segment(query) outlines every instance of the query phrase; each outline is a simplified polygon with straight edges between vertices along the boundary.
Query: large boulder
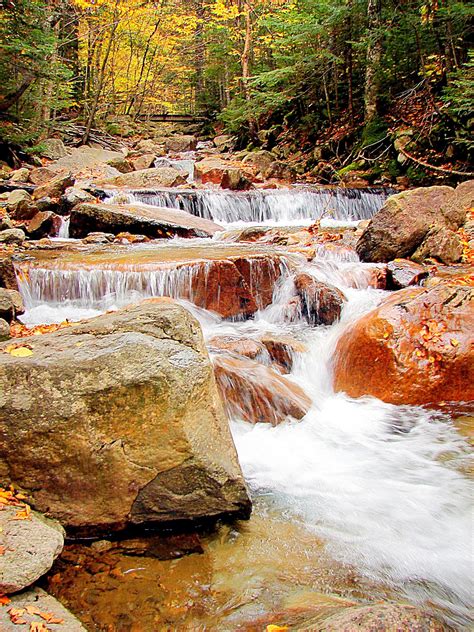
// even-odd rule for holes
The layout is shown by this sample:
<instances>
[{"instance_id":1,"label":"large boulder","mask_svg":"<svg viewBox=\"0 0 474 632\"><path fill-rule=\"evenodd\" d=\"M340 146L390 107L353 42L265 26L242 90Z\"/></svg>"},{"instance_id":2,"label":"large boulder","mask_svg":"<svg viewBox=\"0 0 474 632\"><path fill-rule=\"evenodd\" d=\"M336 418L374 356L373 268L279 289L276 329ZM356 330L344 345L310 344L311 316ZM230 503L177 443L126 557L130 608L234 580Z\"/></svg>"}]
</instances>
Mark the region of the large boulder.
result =
<instances>
[{"instance_id":1,"label":"large boulder","mask_svg":"<svg viewBox=\"0 0 474 632\"><path fill-rule=\"evenodd\" d=\"M85 237L91 232L103 232L116 234L126 231L151 237L171 237L175 235L183 237L207 237L211 236L222 228L210 220L204 219L178 209L154 207L148 207L137 205L126 205L94 204L86 203L77 205L72 209L70 217L70 236L80 238Z\"/></svg>"},{"instance_id":2,"label":"large boulder","mask_svg":"<svg viewBox=\"0 0 474 632\"><path fill-rule=\"evenodd\" d=\"M302 304L302 315L307 319L310 324L317 325L330 325L340 319L343 306L347 300L343 292L331 284L323 283L307 273L300 273L295 276L294 283Z\"/></svg>"},{"instance_id":3,"label":"large boulder","mask_svg":"<svg viewBox=\"0 0 474 632\"><path fill-rule=\"evenodd\" d=\"M289 418L300 419L306 414L311 406L312 401L300 387L272 369L254 360L229 354L214 355L213 361L215 373L218 385L229 416L247 421L251 423L269 423L275 426Z\"/></svg>"},{"instance_id":4,"label":"large boulder","mask_svg":"<svg viewBox=\"0 0 474 632\"><path fill-rule=\"evenodd\" d=\"M361 318L344 332L337 345L334 361L334 387L336 391L344 391L353 397L371 395L390 403L399 404L420 404L435 405L443 401L468 401L474 399L474 357L470 348L474 326L474 292L473 288L441 284L431 288L408 288L394 293L377 308Z\"/></svg>"},{"instance_id":5,"label":"large boulder","mask_svg":"<svg viewBox=\"0 0 474 632\"><path fill-rule=\"evenodd\" d=\"M210 311L214 311L224 318L236 318L248 317L270 304L274 286L281 274L281 269L278 258L264 257L240 257L228 259L206 261L192 265L189 282L182 289L180 297L190 300L198 306ZM258 279L265 279L265 284L259 285Z\"/></svg>"},{"instance_id":6,"label":"large boulder","mask_svg":"<svg viewBox=\"0 0 474 632\"><path fill-rule=\"evenodd\" d=\"M437 186L413 189L389 197L380 211L376 213L360 237L356 247L357 252L363 261L382 262L412 255L421 244L429 232L435 226L455 231L465 222L467 210L474 202L474 180L459 185L456 190L446 186ZM425 258L435 255L425 248L424 253Z\"/></svg>"},{"instance_id":7,"label":"large boulder","mask_svg":"<svg viewBox=\"0 0 474 632\"><path fill-rule=\"evenodd\" d=\"M7 229L0 232L0 243L11 244L22 244L26 237L22 229L17 228L12 229Z\"/></svg>"},{"instance_id":8,"label":"large boulder","mask_svg":"<svg viewBox=\"0 0 474 632\"><path fill-rule=\"evenodd\" d=\"M155 188L166 188L178 186L186 183L186 179L180 171L172 167L157 167L159 168L144 169L121 175L105 181L104 184L123 187L140 188L154 187Z\"/></svg>"},{"instance_id":9,"label":"large boulder","mask_svg":"<svg viewBox=\"0 0 474 632\"><path fill-rule=\"evenodd\" d=\"M87 632L83 624L57 600L40 588L35 588L12 596L9 603L0 608L0 629L4 632L16 632L27 629L31 632L62 632Z\"/></svg>"},{"instance_id":10,"label":"large boulder","mask_svg":"<svg viewBox=\"0 0 474 632\"><path fill-rule=\"evenodd\" d=\"M108 532L134 525L248 516L250 504L198 322L182 307L168 299L155 299L42 336L21 339L0 345L0 478L25 491L34 507L59 520L72 534L87 534ZM12 355L12 344L29 351Z\"/></svg>"},{"instance_id":11,"label":"large boulder","mask_svg":"<svg viewBox=\"0 0 474 632\"><path fill-rule=\"evenodd\" d=\"M54 561L63 549L64 541L64 531L60 524L35 512L27 512L22 506L3 506L0 516L0 525L1 541L4 552L1 557L0 572L0 594L17 592L29 586L50 570Z\"/></svg>"}]
</instances>

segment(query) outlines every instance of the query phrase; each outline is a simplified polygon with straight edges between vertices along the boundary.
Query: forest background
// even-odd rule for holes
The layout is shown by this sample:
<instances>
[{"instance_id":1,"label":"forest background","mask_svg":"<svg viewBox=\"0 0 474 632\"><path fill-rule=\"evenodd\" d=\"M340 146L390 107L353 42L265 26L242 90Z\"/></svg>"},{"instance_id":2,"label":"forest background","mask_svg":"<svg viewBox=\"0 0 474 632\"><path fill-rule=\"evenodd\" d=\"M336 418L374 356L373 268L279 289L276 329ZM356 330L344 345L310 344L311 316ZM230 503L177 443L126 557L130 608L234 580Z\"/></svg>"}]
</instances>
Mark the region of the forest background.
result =
<instances>
[{"instance_id":1,"label":"forest background","mask_svg":"<svg viewBox=\"0 0 474 632\"><path fill-rule=\"evenodd\" d=\"M300 170L315 174L323 162L339 174L371 164L375 177L383 171L393 178L406 173L414 183L453 172L468 172L473 150L474 54L472 48L472 4L455 0L2 0L0 18L0 136L3 143L21 146L34 153L42 138L59 133L72 122L82 124L84 142L94 127L125 138L137 133L135 122L145 115L160 112L201 114L206 117L208 131L234 134L240 148L278 148L283 157L303 165Z\"/></svg>"}]
</instances>

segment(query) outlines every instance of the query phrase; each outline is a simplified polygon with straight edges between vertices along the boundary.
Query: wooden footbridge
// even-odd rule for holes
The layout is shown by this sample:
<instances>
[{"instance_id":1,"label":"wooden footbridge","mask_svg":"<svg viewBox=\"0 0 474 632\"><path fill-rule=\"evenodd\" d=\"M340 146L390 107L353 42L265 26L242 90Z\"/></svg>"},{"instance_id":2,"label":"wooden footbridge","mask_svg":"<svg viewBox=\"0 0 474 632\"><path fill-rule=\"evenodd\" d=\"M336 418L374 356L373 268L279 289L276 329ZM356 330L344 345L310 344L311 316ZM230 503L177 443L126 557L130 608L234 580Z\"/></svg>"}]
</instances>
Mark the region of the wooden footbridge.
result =
<instances>
[{"instance_id":1,"label":"wooden footbridge","mask_svg":"<svg viewBox=\"0 0 474 632\"><path fill-rule=\"evenodd\" d=\"M162 112L158 113L147 113L136 115L136 120L147 122L159 122L182 123L196 123L208 121L210 117L203 113L177 113Z\"/></svg>"}]
</instances>

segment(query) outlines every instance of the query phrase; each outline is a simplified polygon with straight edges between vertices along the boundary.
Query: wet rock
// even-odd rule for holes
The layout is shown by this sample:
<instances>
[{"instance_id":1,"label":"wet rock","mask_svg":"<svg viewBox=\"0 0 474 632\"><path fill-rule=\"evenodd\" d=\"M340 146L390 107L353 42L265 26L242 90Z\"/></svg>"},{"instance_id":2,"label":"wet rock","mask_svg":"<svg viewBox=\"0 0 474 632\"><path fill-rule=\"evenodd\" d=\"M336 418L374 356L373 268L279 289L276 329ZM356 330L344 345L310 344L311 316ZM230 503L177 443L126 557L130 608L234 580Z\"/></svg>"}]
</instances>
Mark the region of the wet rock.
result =
<instances>
[{"instance_id":1,"label":"wet rock","mask_svg":"<svg viewBox=\"0 0 474 632\"><path fill-rule=\"evenodd\" d=\"M183 176L182 172L172 167L157 167L159 168L145 169L125 174L115 177L104 182L105 184L135 188L144 188L148 187L163 188L173 187L185 184L186 180Z\"/></svg>"},{"instance_id":2,"label":"wet rock","mask_svg":"<svg viewBox=\"0 0 474 632\"><path fill-rule=\"evenodd\" d=\"M138 171L151 168L154 164L156 157L156 153L147 153L132 159L132 164L134 169Z\"/></svg>"},{"instance_id":3,"label":"wet rock","mask_svg":"<svg viewBox=\"0 0 474 632\"><path fill-rule=\"evenodd\" d=\"M295 276L294 283L299 296L302 302L302 313L307 319L310 324L317 325L330 325L340 319L342 308L347 299L341 290L329 284L324 283L305 273L302 273Z\"/></svg>"},{"instance_id":4,"label":"wet rock","mask_svg":"<svg viewBox=\"0 0 474 632\"><path fill-rule=\"evenodd\" d=\"M132 234L128 232L121 232L115 236L115 241L119 241L123 243L142 243L149 242L150 238L144 235L136 234Z\"/></svg>"},{"instance_id":5,"label":"wet rock","mask_svg":"<svg viewBox=\"0 0 474 632\"><path fill-rule=\"evenodd\" d=\"M0 317L9 323L19 315L23 314L25 311L22 298L20 294L17 290L0 288Z\"/></svg>"},{"instance_id":6,"label":"wet rock","mask_svg":"<svg viewBox=\"0 0 474 632\"><path fill-rule=\"evenodd\" d=\"M10 172L9 177L10 181L14 183L21 183L28 182L29 178L29 170L26 168L21 168Z\"/></svg>"},{"instance_id":7,"label":"wet rock","mask_svg":"<svg viewBox=\"0 0 474 632\"><path fill-rule=\"evenodd\" d=\"M222 398L230 417L242 419L251 423L269 423L275 426L289 418L300 419L306 414L312 404L311 400L300 387L270 368L250 359L235 356L221 355L215 355L213 359L215 374Z\"/></svg>"},{"instance_id":8,"label":"wet rock","mask_svg":"<svg viewBox=\"0 0 474 632\"><path fill-rule=\"evenodd\" d=\"M244 338L230 335L228 336L216 336L207 341L212 350L221 350L252 359L263 361L267 360L268 365L269 355L264 344L257 340L250 338Z\"/></svg>"},{"instance_id":9,"label":"wet rock","mask_svg":"<svg viewBox=\"0 0 474 632\"><path fill-rule=\"evenodd\" d=\"M298 627L299 630L325 632L339 632L344 631L351 632L356 630L362 632L449 632L450 628L438 621L429 614L409 605L389 604L378 604L374 605L346 608L321 621L309 622Z\"/></svg>"},{"instance_id":10,"label":"wet rock","mask_svg":"<svg viewBox=\"0 0 474 632\"><path fill-rule=\"evenodd\" d=\"M408 260L400 259L395 259L395 260L387 264L387 289L394 290L402 289L414 285L419 285L421 281L427 277L429 273L428 269L418 264Z\"/></svg>"},{"instance_id":11,"label":"wet rock","mask_svg":"<svg viewBox=\"0 0 474 632\"><path fill-rule=\"evenodd\" d=\"M452 400L465 401L474 399L474 372L473 359L470 343L474 322L474 291L471 287L440 284L430 288L408 288L394 293L377 308L364 316L344 332L337 345L334 361L334 383L336 391L344 391L353 397L371 395L390 403L399 404L420 404L435 405L439 402Z\"/></svg>"},{"instance_id":12,"label":"wet rock","mask_svg":"<svg viewBox=\"0 0 474 632\"><path fill-rule=\"evenodd\" d=\"M47 138L41 142L41 151L40 155L46 158L53 160L57 160L62 158L68 155L68 152L61 139L55 138Z\"/></svg>"},{"instance_id":13,"label":"wet rock","mask_svg":"<svg viewBox=\"0 0 474 632\"><path fill-rule=\"evenodd\" d=\"M210 220L198 217L177 209L128 205L94 204L79 204L72 209L70 217L70 237L84 238L91 232L108 232L116 234L126 231L144 235L155 238L160 237L171 237L175 235L183 237L209 237L222 228Z\"/></svg>"},{"instance_id":14,"label":"wet rock","mask_svg":"<svg viewBox=\"0 0 474 632\"><path fill-rule=\"evenodd\" d=\"M170 300L155 299L48 334L19 340L22 345L29 344L33 355L21 358L0 352L0 415L4 424L0 445L0 478L28 492L35 508L57 519L71 532L85 534L108 532L128 526L179 520L212 519L225 516L248 517L250 503L198 323L185 309Z\"/></svg>"},{"instance_id":15,"label":"wet rock","mask_svg":"<svg viewBox=\"0 0 474 632\"><path fill-rule=\"evenodd\" d=\"M191 135L174 135L166 138L165 142L166 150L169 152L177 153L195 150L197 145L197 140L195 136Z\"/></svg>"},{"instance_id":16,"label":"wet rock","mask_svg":"<svg viewBox=\"0 0 474 632\"><path fill-rule=\"evenodd\" d=\"M1 541L5 551L2 557L0 567L0 593L12 593L17 592L31 585L39 578L49 571L54 561L61 551L64 544L64 531L60 524L35 512L31 512L28 519L15 519L22 508L17 506L4 506L0 514L0 525Z\"/></svg>"},{"instance_id":17,"label":"wet rock","mask_svg":"<svg viewBox=\"0 0 474 632\"><path fill-rule=\"evenodd\" d=\"M460 238L457 233L445 227L440 226L436 226L429 230L423 241L418 247L411 257L416 262L422 262L428 259L435 259L444 263L455 263L460 261L463 253L463 246Z\"/></svg>"},{"instance_id":18,"label":"wet rock","mask_svg":"<svg viewBox=\"0 0 474 632\"><path fill-rule=\"evenodd\" d=\"M262 343L266 348L273 362L280 366L285 372L290 372L293 366L294 360L297 354L303 353L307 351L307 347L301 342L289 336L280 335L276 336L266 334L261 340Z\"/></svg>"},{"instance_id":19,"label":"wet rock","mask_svg":"<svg viewBox=\"0 0 474 632\"><path fill-rule=\"evenodd\" d=\"M26 237L24 232L20 229L16 228L14 229L9 229L0 231L0 243L11 244L15 243L19 244L23 243Z\"/></svg>"},{"instance_id":20,"label":"wet rock","mask_svg":"<svg viewBox=\"0 0 474 632\"><path fill-rule=\"evenodd\" d=\"M67 188L73 186L74 180L70 172L65 174L59 175L50 181L36 188L33 194L33 199L38 200L44 197L48 197L54 199L59 199L63 194Z\"/></svg>"},{"instance_id":21,"label":"wet rock","mask_svg":"<svg viewBox=\"0 0 474 632\"><path fill-rule=\"evenodd\" d=\"M29 630L49 630L52 632L87 632L85 628L76 617L69 612L59 601L39 588L35 588L11 597L10 603L0 609L0 629L4 632L18 632L18 629L25 629L23 625L18 625L12 622L9 613L12 608L21 612L20 618L27 625ZM31 614L36 610L46 615L51 616L46 625L45 620L38 614ZM25 609L29 606L29 611Z\"/></svg>"},{"instance_id":22,"label":"wet rock","mask_svg":"<svg viewBox=\"0 0 474 632\"><path fill-rule=\"evenodd\" d=\"M467 209L473 198L474 180L462 184L455 190L446 186L437 186L413 189L389 197L380 211L376 213L358 240L356 249L362 261L382 262L410 256L421 243L433 226L442 227L456 231L465 221Z\"/></svg>"},{"instance_id":23,"label":"wet rock","mask_svg":"<svg viewBox=\"0 0 474 632\"><path fill-rule=\"evenodd\" d=\"M110 243L114 241L115 237L114 233L92 232L87 235L82 241L87 244L100 243Z\"/></svg>"},{"instance_id":24,"label":"wet rock","mask_svg":"<svg viewBox=\"0 0 474 632\"><path fill-rule=\"evenodd\" d=\"M282 272L282 266L281 261L278 257L266 256L261 257L239 257L234 259L235 265L254 295L256 303L258 309L263 309L272 303L276 283L280 279Z\"/></svg>"},{"instance_id":25,"label":"wet rock","mask_svg":"<svg viewBox=\"0 0 474 632\"><path fill-rule=\"evenodd\" d=\"M43 185L50 181L58 175L57 171L54 170L47 167L38 167L31 170L29 176L31 182L36 185Z\"/></svg>"},{"instance_id":26,"label":"wet rock","mask_svg":"<svg viewBox=\"0 0 474 632\"><path fill-rule=\"evenodd\" d=\"M2 318L0 318L0 341L7 340L10 336L10 326L8 322Z\"/></svg>"},{"instance_id":27,"label":"wet rock","mask_svg":"<svg viewBox=\"0 0 474 632\"><path fill-rule=\"evenodd\" d=\"M57 215L50 211L37 212L34 217L30 220L26 226L26 230L30 239L41 239L57 232L57 224L60 219Z\"/></svg>"}]
</instances>

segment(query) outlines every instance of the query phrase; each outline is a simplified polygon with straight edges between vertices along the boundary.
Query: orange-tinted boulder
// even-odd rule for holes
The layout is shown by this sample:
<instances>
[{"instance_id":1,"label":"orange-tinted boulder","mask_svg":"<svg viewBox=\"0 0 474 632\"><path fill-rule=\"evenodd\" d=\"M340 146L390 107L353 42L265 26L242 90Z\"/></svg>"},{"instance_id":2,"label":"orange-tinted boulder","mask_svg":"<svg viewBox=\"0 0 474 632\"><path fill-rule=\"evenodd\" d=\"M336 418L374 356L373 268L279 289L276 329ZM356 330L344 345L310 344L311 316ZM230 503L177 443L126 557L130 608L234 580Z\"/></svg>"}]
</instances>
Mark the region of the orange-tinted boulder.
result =
<instances>
[{"instance_id":1,"label":"orange-tinted boulder","mask_svg":"<svg viewBox=\"0 0 474 632\"><path fill-rule=\"evenodd\" d=\"M394 404L419 404L436 405L444 401L466 401L474 399L474 356L472 348L472 332L474 328L474 291L472 287L441 284L432 288L408 288L394 293L377 308L361 318L343 334L337 346L334 361L334 386L336 391L344 391L353 397L371 395Z\"/></svg>"},{"instance_id":2,"label":"orange-tinted boulder","mask_svg":"<svg viewBox=\"0 0 474 632\"><path fill-rule=\"evenodd\" d=\"M326 283L319 281L312 276L306 273L297 274L294 281L298 294L302 302L303 314L311 324L320 325L318 324L330 325L339 320L343 306L346 301L345 295L336 287Z\"/></svg>"},{"instance_id":3,"label":"orange-tinted boulder","mask_svg":"<svg viewBox=\"0 0 474 632\"><path fill-rule=\"evenodd\" d=\"M300 387L270 368L251 359L223 354L213 357L215 375L222 399L229 415L253 423L263 422L277 425L288 418L301 419L307 412L311 405L311 400Z\"/></svg>"},{"instance_id":4,"label":"orange-tinted boulder","mask_svg":"<svg viewBox=\"0 0 474 632\"><path fill-rule=\"evenodd\" d=\"M268 334L263 337L261 341L266 348L272 361L276 363L284 372L288 372L292 369L294 360L296 355L307 351L307 347L301 342L295 339L290 336L280 335L278 337Z\"/></svg>"},{"instance_id":5,"label":"orange-tinted boulder","mask_svg":"<svg viewBox=\"0 0 474 632\"><path fill-rule=\"evenodd\" d=\"M419 284L421 280L427 277L429 273L429 270L421 265L405 259L396 259L387 264L387 289L401 289L410 286Z\"/></svg>"}]
</instances>

